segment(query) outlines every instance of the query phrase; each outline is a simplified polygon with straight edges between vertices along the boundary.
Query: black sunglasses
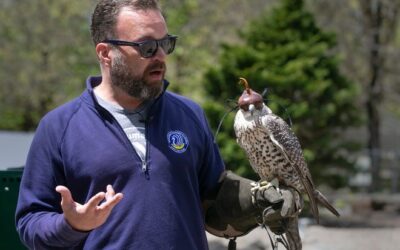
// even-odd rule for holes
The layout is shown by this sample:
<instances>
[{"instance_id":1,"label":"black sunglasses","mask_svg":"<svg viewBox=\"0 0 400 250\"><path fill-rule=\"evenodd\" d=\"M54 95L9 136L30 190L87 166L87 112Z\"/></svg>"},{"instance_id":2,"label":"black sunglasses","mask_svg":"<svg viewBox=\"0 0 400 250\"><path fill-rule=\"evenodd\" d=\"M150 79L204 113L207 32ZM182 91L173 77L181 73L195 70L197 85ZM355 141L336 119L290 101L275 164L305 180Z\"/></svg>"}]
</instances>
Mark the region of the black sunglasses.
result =
<instances>
[{"instance_id":1,"label":"black sunglasses","mask_svg":"<svg viewBox=\"0 0 400 250\"><path fill-rule=\"evenodd\" d=\"M175 47L176 41L178 37L179 36L171 35L167 35L166 37L159 40L148 40L140 42L131 42L119 40L111 39L107 39L102 42L120 46L127 46L138 47L140 54L143 58L148 58L153 57L156 53L158 49L158 46L162 48L166 54L169 54L173 52Z\"/></svg>"}]
</instances>

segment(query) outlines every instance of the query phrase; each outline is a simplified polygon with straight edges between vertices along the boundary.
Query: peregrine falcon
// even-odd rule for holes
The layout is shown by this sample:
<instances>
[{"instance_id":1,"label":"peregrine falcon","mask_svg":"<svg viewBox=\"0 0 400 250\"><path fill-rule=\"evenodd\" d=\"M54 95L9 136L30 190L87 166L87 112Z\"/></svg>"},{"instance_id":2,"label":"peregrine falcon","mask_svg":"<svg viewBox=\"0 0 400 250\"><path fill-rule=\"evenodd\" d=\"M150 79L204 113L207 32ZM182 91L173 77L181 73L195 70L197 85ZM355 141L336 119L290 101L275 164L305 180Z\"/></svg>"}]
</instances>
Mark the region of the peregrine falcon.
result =
<instances>
[{"instance_id":1,"label":"peregrine falcon","mask_svg":"<svg viewBox=\"0 0 400 250\"><path fill-rule=\"evenodd\" d=\"M239 110L236 114L234 122L234 129L238 143L245 152L254 171L260 176L261 180L270 182L278 180L279 184L288 187L292 187L302 194L306 193L309 199L313 215L319 224L319 213L317 203L321 204L338 217L338 212L328 201L315 187L298 139L289 126L283 119L273 113L269 107L264 104L262 96L256 92L249 88L247 81L243 77L239 80L246 88L238 101Z\"/></svg>"}]
</instances>

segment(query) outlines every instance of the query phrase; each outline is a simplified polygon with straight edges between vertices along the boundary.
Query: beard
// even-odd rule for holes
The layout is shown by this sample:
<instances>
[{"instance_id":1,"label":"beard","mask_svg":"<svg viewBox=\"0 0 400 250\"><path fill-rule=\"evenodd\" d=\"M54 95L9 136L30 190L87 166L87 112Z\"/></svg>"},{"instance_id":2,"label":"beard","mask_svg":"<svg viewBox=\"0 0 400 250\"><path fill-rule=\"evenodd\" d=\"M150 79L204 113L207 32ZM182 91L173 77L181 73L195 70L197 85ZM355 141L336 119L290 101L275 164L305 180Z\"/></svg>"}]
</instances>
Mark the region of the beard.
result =
<instances>
[{"instance_id":1,"label":"beard","mask_svg":"<svg viewBox=\"0 0 400 250\"><path fill-rule=\"evenodd\" d=\"M135 72L128 65L125 61L122 54L119 53L112 62L111 71L111 80L113 85L118 87L132 97L144 101L154 99L159 96L162 91L163 85L163 80L149 82L144 79L144 76L148 73L154 70L160 70L165 69L165 63L159 62L158 61L151 64L146 68L143 74L139 74Z\"/></svg>"}]
</instances>

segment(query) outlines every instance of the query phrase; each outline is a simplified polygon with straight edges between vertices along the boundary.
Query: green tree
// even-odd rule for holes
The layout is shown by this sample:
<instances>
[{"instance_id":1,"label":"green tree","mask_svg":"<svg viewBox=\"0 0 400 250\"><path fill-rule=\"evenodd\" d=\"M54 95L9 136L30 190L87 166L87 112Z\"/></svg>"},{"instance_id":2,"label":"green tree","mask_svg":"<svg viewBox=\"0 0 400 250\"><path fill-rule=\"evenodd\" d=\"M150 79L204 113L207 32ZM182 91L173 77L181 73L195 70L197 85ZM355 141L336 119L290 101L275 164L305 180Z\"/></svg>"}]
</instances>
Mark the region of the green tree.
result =
<instances>
[{"instance_id":1,"label":"green tree","mask_svg":"<svg viewBox=\"0 0 400 250\"><path fill-rule=\"evenodd\" d=\"M360 120L359 114L353 104L357 91L356 85L351 82L341 75L338 68L339 61L333 50L336 43L334 34L323 32L316 24L314 18L305 8L302 0L282 0L279 5L250 24L241 35L243 43L239 45L224 45L218 68L211 68L207 73L205 79L205 88L210 98L204 106L210 119L211 126L215 128L226 109L224 103L229 99L237 99L244 90L237 84L239 76L247 78L252 88L260 93L265 87L269 89L268 104L276 113L284 118L289 114L294 124L293 129L298 136L313 176L317 183L322 181L336 187L346 184L349 173L353 170L349 155L354 146L351 142L346 141L343 134L346 128L357 125ZM216 136L222 153L228 167L241 174L254 177L242 150L238 147L234 139L233 126L234 115L230 114L224 122L220 133ZM287 107L285 113L281 107Z\"/></svg>"},{"instance_id":2,"label":"green tree","mask_svg":"<svg viewBox=\"0 0 400 250\"><path fill-rule=\"evenodd\" d=\"M98 72L98 67L88 27L91 5L91 1L47 0L25 1L1 1L0 6L0 124L0 129L21 130L31 130L35 129L40 118L49 110L78 94L84 87L84 81L88 74Z\"/></svg>"},{"instance_id":3,"label":"green tree","mask_svg":"<svg viewBox=\"0 0 400 250\"><path fill-rule=\"evenodd\" d=\"M205 94L201 82L208 65L215 64L216 55L219 54L219 44L223 41L228 41L237 40L236 30L244 24L249 16L255 16L260 15L263 8L270 5L274 0L254 0L250 1L234 0L216 0L212 1L198 0L161 0L162 7L169 27L169 32L173 33L179 36L176 48L173 54L168 59L168 65L167 78L172 83L169 89L183 94L189 96L199 102L203 102Z\"/></svg>"},{"instance_id":4,"label":"green tree","mask_svg":"<svg viewBox=\"0 0 400 250\"><path fill-rule=\"evenodd\" d=\"M81 1L19 0L21 1L1 0L0 6L0 129L23 130L34 130L39 120L46 112L80 93L84 87L84 80L88 74L99 74L98 65L89 33L90 14L98 0ZM170 32L179 35L178 43L174 54L169 57L167 77L171 82L170 90L180 92L202 102L204 93L200 82L207 65L212 63L218 51L217 45L220 41L236 39L233 30L242 25L247 15L255 15L261 13L256 7L268 5L271 0L255 0L248 3L237 0L220 0L208 2L200 0L173 0L169 1L161 0L167 19ZM227 16L226 13L235 13Z\"/></svg>"}]
</instances>

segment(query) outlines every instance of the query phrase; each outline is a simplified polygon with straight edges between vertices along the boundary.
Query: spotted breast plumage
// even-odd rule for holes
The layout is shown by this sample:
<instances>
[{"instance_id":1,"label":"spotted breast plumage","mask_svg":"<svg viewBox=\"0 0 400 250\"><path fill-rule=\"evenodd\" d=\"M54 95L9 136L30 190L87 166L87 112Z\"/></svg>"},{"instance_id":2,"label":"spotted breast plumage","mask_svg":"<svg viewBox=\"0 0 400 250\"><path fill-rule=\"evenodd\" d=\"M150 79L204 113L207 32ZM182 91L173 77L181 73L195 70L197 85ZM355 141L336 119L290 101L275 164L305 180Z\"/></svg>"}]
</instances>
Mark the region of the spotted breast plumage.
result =
<instances>
[{"instance_id":1,"label":"spotted breast plumage","mask_svg":"<svg viewBox=\"0 0 400 250\"><path fill-rule=\"evenodd\" d=\"M324 206L337 216L340 216L336 210L321 193L315 187L301 148L300 142L287 123L281 118L273 113L269 107L264 104L262 96L256 92L249 88L247 81L243 78L240 79L246 88L238 102L239 109L235 117L234 124L234 128L238 144L243 148L247 155L251 166L263 181L270 181L277 179L280 185L295 188L299 193L308 194L312 212L317 222L319 222L319 214L317 202ZM301 249L301 244L299 248L292 249Z\"/></svg>"}]
</instances>

